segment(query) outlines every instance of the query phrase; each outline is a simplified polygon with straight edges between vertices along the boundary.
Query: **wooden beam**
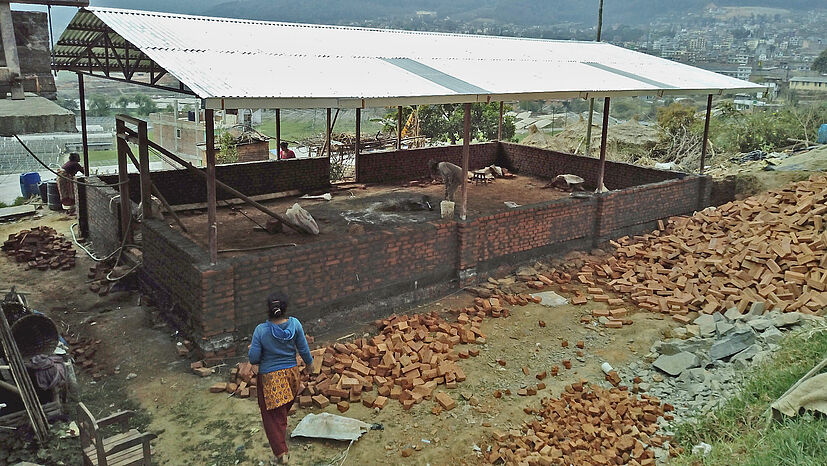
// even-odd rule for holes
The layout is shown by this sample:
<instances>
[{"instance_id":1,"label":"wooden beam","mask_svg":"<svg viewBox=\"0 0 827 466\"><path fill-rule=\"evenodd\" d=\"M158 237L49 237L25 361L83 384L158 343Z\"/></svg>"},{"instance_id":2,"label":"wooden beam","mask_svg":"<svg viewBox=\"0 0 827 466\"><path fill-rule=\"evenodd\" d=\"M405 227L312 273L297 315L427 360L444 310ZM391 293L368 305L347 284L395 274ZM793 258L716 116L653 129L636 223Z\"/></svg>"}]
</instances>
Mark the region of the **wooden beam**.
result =
<instances>
[{"instance_id":1,"label":"wooden beam","mask_svg":"<svg viewBox=\"0 0 827 466\"><path fill-rule=\"evenodd\" d=\"M208 245L211 264L216 264L218 255L217 220L216 179L216 160L214 134L214 111L211 109L205 109L205 120L206 168L206 181L208 212Z\"/></svg>"},{"instance_id":2,"label":"wooden beam","mask_svg":"<svg viewBox=\"0 0 827 466\"><path fill-rule=\"evenodd\" d=\"M703 137L701 158L700 163L699 174L703 175L708 146L709 131L711 116L713 95L709 94L708 96L706 114Z\"/></svg>"},{"instance_id":3,"label":"wooden beam","mask_svg":"<svg viewBox=\"0 0 827 466\"><path fill-rule=\"evenodd\" d=\"M127 164L127 141L119 138L118 137L117 142L118 172L120 200L121 230L121 238L123 241L130 242L131 208L131 204L129 188L129 180ZM116 133L121 134L125 132L125 121L119 117L116 121Z\"/></svg>"},{"instance_id":4,"label":"wooden beam","mask_svg":"<svg viewBox=\"0 0 827 466\"><path fill-rule=\"evenodd\" d=\"M402 133L402 121L403 117L402 111L403 107L398 105L397 112L397 134L396 149L401 151Z\"/></svg>"},{"instance_id":5,"label":"wooden beam","mask_svg":"<svg viewBox=\"0 0 827 466\"><path fill-rule=\"evenodd\" d=\"M597 192L604 192L606 189L604 184L605 162L606 158L607 140L608 126L609 122L610 100L609 96L604 98L603 122L600 152L600 160L597 184Z\"/></svg>"},{"instance_id":6,"label":"wooden beam","mask_svg":"<svg viewBox=\"0 0 827 466\"><path fill-rule=\"evenodd\" d=\"M499 107L498 133L497 140L500 141L502 140L503 118L504 104L504 103L505 102L501 101L500 100Z\"/></svg>"},{"instance_id":7,"label":"wooden beam","mask_svg":"<svg viewBox=\"0 0 827 466\"><path fill-rule=\"evenodd\" d=\"M83 74L77 73L79 89L79 99L81 123L82 141L83 165L87 176L91 173L90 169L88 153L88 134L86 113L85 88Z\"/></svg>"},{"instance_id":8,"label":"wooden beam","mask_svg":"<svg viewBox=\"0 0 827 466\"><path fill-rule=\"evenodd\" d=\"M470 151L470 130L471 108L471 103L464 103L464 121L463 138L462 161L461 200L460 217L465 222L467 213L467 200L468 178Z\"/></svg>"},{"instance_id":9,"label":"wooden beam","mask_svg":"<svg viewBox=\"0 0 827 466\"><path fill-rule=\"evenodd\" d=\"M153 195L157 197L168 213L172 216L183 232L188 232L188 230L172 207L154 183L153 184L150 177L150 183ZM140 172L140 164L128 146L126 146L127 154L133 164Z\"/></svg>"},{"instance_id":10,"label":"wooden beam","mask_svg":"<svg viewBox=\"0 0 827 466\"><path fill-rule=\"evenodd\" d=\"M275 109L275 129L276 133L277 155L277 159L281 160L281 128L280 113L280 109Z\"/></svg>"}]
</instances>

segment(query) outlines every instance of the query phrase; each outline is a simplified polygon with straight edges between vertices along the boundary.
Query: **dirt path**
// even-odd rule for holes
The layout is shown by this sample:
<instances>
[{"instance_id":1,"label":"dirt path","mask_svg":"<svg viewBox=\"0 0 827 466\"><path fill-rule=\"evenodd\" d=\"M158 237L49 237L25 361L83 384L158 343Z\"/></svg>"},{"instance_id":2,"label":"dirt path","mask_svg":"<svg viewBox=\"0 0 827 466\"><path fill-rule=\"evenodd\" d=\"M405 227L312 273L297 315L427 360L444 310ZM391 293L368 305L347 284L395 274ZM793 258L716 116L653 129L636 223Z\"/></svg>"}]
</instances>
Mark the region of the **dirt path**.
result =
<instances>
[{"instance_id":1,"label":"dirt path","mask_svg":"<svg viewBox=\"0 0 827 466\"><path fill-rule=\"evenodd\" d=\"M474 464L482 462L473 448L487 444L492 430L506 431L528 418L522 407L538 404L543 396L557 396L565 385L584 379L595 381L604 379L599 365L606 360L615 366L641 357L672 323L646 311L632 314L634 324L615 331L580 323L580 317L588 313L593 303L582 306L544 307L540 305L513 306L510 318L485 320L482 327L488 338L478 357L458 361L468 378L454 390L443 389L457 401L456 409L437 415L430 413L436 402L427 400L404 412L400 403L392 400L384 410L378 412L354 403L345 415L383 426L384 430L371 430L349 449L346 464ZM256 465L271 458L254 400L229 399L226 394L209 394L208 386L225 380L232 363L219 369L219 374L203 379L189 373L189 360L178 356L174 331L161 324L154 309L139 306L137 293L118 292L102 298L90 292L84 283L91 261L80 251L77 268L67 272L30 271L0 256L0 274L30 293L29 304L53 317L67 336L86 336L101 340L96 357L105 378L94 384L88 374L80 373L84 401L96 407L95 414L107 415L135 401L150 414L149 430L160 435L155 444L159 463L172 465L235 464ZM302 465L328 464L346 450L347 443L298 439L290 442L292 463ZM48 213L44 218L0 226L1 237L34 226L47 224L68 235L68 228L75 220ZM523 386L536 384L535 374L561 365L560 375L543 380L548 387L535 396L521 397L515 393ZM427 305L407 313L454 309L470 304L473 298L464 294ZM359 321L333 335L332 339L365 327ZM288 420L291 430L306 413L319 410L300 410ZM509 389L515 394L496 399L492 395L493 391ZM578 358L575 341L584 340L583 357ZM405 459L399 454L404 448L419 449ZM571 359L572 370L563 370L561 360ZM505 368L496 363L497 358L507 361ZM324 411L338 414L335 405ZM560 346L563 339L569 342L567 349ZM544 329L538 325L538 320L546 321Z\"/></svg>"}]
</instances>

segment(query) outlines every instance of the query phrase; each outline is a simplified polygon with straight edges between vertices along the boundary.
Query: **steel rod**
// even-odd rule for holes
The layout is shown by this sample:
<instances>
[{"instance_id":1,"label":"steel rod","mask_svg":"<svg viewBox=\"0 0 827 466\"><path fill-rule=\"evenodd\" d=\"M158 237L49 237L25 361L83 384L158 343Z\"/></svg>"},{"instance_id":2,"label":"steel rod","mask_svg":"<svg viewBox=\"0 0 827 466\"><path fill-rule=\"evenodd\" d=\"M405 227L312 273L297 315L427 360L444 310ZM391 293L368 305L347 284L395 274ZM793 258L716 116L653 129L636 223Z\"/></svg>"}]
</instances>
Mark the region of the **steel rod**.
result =
<instances>
[{"instance_id":1,"label":"steel rod","mask_svg":"<svg viewBox=\"0 0 827 466\"><path fill-rule=\"evenodd\" d=\"M610 97L604 97L603 123L601 139L600 158L597 186L597 192L602 192L606 190L604 183L606 152L610 105Z\"/></svg>"},{"instance_id":2,"label":"steel rod","mask_svg":"<svg viewBox=\"0 0 827 466\"><path fill-rule=\"evenodd\" d=\"M704 174L705 162L708 148L708 144L709 132L711 116L713 95L709 94L708 96L706 114L702 146L702 150L700 164L699 174Z\"/></svg>"},{"instance_id":3,"label":"steel rod","mask_svg":"<svg viewBox=\"0 0 827 466\"><path fill-rule=\"evenodd\" d=\"M462 161L461 199L460 217L465 222L467 214L467 203L468 177L470 153L470 132L471 104L466 102L464 105L464 121L463 138Z\"/></svg>"}]
</instances>

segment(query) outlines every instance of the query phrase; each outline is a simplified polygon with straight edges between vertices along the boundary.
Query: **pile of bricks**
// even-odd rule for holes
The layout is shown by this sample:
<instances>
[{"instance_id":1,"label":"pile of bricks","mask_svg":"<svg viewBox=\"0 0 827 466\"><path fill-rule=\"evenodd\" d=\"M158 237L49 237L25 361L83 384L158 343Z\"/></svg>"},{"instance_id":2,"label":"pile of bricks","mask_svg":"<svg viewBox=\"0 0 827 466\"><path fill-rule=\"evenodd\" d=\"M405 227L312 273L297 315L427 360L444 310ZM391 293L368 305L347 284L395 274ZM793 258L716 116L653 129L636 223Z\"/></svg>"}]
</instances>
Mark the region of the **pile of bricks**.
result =
<instances>
[{"instance_id":1,"label":"pile of bricks","mask_svg":"<svg viewBox=\"0 0 827 466\"><path fill-rule=\"evenodd\" d=\"M751 304L760 303L768 309L814 313L827 306L827 235L825 231L827 208L827 176L813 176L808 180L793 184L788 187L697 213L691 217L675 217L660 223L658 231L634 238L625 237L611 243L617 248L608 260L587 262L576 278L588 287L602 287L627 295L641 308L672 315L675 320L688 323L691 310L710 314L736 307L742 314Z\"/></svg>"},{"instance_id":2,"label":"pile of bricks","mask_svg":"<svg viewBox=\"0 0 827 466\"><path fill-rule=\"evenodd\" d=\"M106 296L110 292L113 282L110 282L106 277L108 273L112 270L112 267L104 262L97 262L94 266L90 267L87 276L90 280L89 285L89 290L94 293L98 294L100 296Z\"/></svg>"},{"instance_id":3,"label":"pile of bricks","mask_svg":"<svg viewBox=\"0 0 827 466\"><path fill-rule=\"evenodd\" d=\"M543 398L540 409L530 409L533 417L523 423L520 429L507 432L493 431L493 444L485 459L490 463L551 465L564 464L603 465L614 464L655 465L655 455L650 446L662 447L670 438L657 434L659 417L669 420L674 417L668 413L674 409L671 405L663 404L656 398L644 395L639 398L619 388L608 389L576 383L567 386L559 398ZM680 451L670 449L671 454L676 455Z\"/></svg>"},{"instance_id":4,"label":"pile of bricks","mask_svg":"<svg viewBox=\"0 0 827 466\"><path fill-rule=\"evenodd\" d=\"M478 348L458 349L459 344L482 344L487 341L479 326L485 317L509 317L509 309L502 307L507 303L525 305L536 300L527 295L506 295L501 298L475 299L473 305L453 312L458 315L456 323L448 323L434 312L410 316L395 316L374 322L380 331L371 338L361 338L349 343L336 343L310 351L314 359L313 367L303 372L297 403L302 408L324 408L333 403L341 413L347 411L351 403L360 402L367 407L382 409L391 400L397 400L407 410L424 400L433 400L437 403L432 410L434 414L453 409L457 404L448 394L436 391L437 387L456 388L467 376L456 361L478 356L481 352ZM255 378L258 368L247 363L240 363L232 370L229 383L219 383L210 388L213 393L228 392L242 397L255 396ZM193 371L202 376L210 375L212 370L194 363Z\"/></svg>"},{"instance_id":5,"label":"pile of bricks","mask_svg":"<svg viewBox=\"0 0 827 466\"><path fill-rule=\"evenodd\" d=\"M101 341L88 338L81 338L73 337L68 340L71 354L76 364L86 371L91 374L94 380L98 381L102 379L104 374L102 369L95 359L97 348Z\"/></svg>"},{"instance_id":6,"label":"pile of bricks","mask_svg":"<svg viewBox=\"0 0 827 466\"><path fill-rule=\"evenodd\" d=\"M26 263L29 269L47 270L52 269L68 270L74 267L76 252L70 242L52 228L47 226L42 226L31 229L23 230L15 234L10 235L1 248L7 254L15 258L17 263Z\"/></svg>"}]
</instances>

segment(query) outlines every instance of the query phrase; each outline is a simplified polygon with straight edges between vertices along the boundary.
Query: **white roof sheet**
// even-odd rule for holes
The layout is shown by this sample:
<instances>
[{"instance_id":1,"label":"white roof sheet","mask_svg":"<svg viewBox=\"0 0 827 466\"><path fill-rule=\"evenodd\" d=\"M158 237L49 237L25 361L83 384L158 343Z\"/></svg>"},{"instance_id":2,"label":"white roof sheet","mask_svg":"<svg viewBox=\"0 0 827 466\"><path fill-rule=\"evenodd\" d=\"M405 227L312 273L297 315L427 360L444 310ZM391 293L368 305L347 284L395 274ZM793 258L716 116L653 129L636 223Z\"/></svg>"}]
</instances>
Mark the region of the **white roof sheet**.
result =
<instances>
[{"instance_id":1,"label":"white roof sheet","mask_svg":"<svg viewBox=\"0 0 827 466\"><path fill-rule=\"evenodd\" d=\"M763 90L763 86L604 43L560 41L267 22L103 8L81 9L57 44L55 65L62 69L95 69L102 58L90 63L84 59L85 48L62 44L94 39L95 31L110 29L206 101L209 108L254 108L353 107L494 101L499 100L673 94L701 94Z\"/></svg>"}]
</instances>

